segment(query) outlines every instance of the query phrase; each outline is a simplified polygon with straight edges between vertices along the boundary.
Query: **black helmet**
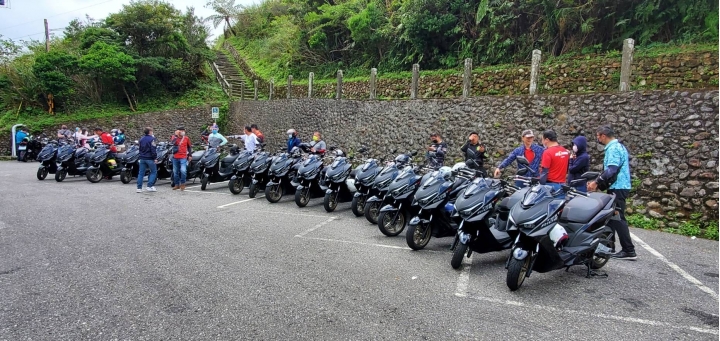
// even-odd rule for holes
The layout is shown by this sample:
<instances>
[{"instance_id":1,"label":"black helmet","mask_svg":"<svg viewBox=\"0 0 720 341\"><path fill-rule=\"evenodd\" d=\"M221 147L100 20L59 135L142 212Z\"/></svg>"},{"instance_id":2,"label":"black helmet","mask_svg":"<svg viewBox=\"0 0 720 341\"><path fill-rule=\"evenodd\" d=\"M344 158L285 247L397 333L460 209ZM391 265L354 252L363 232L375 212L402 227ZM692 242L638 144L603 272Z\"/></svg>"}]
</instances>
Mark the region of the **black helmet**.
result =
<instances>
[{"instance_id":1,"label":"black helmet","mask_svg":"<svg viewBox=\"0 0 720 341\"><path fill-rule=\"evenodd\" d=\"M399 165L405 165L409 163L410 162L410 158L409 156L404 154L401 154L397 156L394 161Z\"/></svg>"}]
</instances>

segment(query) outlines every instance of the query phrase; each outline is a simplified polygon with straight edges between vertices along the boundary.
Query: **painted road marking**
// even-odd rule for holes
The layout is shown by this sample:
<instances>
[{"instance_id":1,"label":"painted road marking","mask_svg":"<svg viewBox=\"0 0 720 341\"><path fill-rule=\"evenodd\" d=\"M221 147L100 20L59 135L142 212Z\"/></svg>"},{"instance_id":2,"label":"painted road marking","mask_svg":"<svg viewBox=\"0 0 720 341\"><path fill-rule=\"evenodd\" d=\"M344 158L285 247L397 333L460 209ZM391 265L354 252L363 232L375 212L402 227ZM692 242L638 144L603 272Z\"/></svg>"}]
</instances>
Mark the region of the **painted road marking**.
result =
<instances>
[{"instance_id":1,"label":"painted road marking","mask_svg":"<svg viewBox=\"0 0 720 341\"><path fill-rule=\"evenodd\" d=\"M577 315L601 319L640 324L686 330L702 333L717 335L719 334L718 329L708 329L694 326L676 325L670 323L643 319L631 317L620 316L598 313L592 313L541 305L535 304L529 304L521 302L508 300L477 296L468 297L475 300L481 301L505 305L540 310L544 312L553 312L565 316L572 315L579 316ZM459 297L467 297L456 293L455 295Z\"/></svg>"},{"instance_id":2,"label":"painted road marking","mask_svg":"<svg viewBox=\"0 0 720 341\"><path fill-rule=\"evenodd\" d=\"M208 187L212 185L226 184L229 181L225 181L221 182L216 182L208 183L207 186ZM194 185L196 186L191 186L185 188L195 188L203 186L201 185Z\"/></svg>"},{"instance_id":3,"label":"painted road marking","mask_svg":"<svg viewBox=\"0 0 720 341\"><path fill-rule=\"evenodd\" d=\"M470 270L472 263L472 258L467 258L469 257L464 256L462 262L462 267L461 272L458 279L456 290L456 296L461 297L467 297L467 291L469 280Z\"/></svg>"},{"instance_id":4,"label":"painted road marking","mask_svg":"<svg viewBox=\"0 0 720 341\"><path fill-rule=\"evenodd\" d=\"M411 248L407 247L398 246L382 244L367 243L363 242L334 239L314 237L306 237L297 235L294 237L298 237L304 239L332 242L361 245L377 247L388 248L393 249L408 250L413 251ZM424 250L417 252L447 253L446 251L424 249Z\"/></svg>"},{"instance_id":5,"label":"painted road marking","mask_svg":"<svg viewBox=\"0 0 720 341\"><path fill-rule=\"evenodd\" d=\"M295 236L296 237L303 237L309 233L312 232L326 224L336 219L336 217L330 217L330 218L301 233Z\"/></svg>"},{"instance_id":6,"label":"painted road marking","mask_svg":"<svg viewBox=\"0 0 720 341\"><path fill-rule=\"evenodd\" d=\"M252 201L256 199L263 198L265 197L263 196L261 197L251 198L249 199L238 201L230 203L223 205L217 206L217 208L222 208L245 202Z\"/></svg>"},{"instance_id":7,"label":"painted road marking","mask_svg":"<svg viewBox=\"0 0 720 341\"><path fill-rule=\"evenodd\" d=\"M210 194L230 195L232 194L228 193L212 192L206 191L188 190L187 190L186 188L185 192L199 193Z\"/></svg>"},{"instance_id":8,"label":"painted road marking","mask_svg":"<svg viewBox=\"0 0 720 341\"><path fill-rule=\"evenodd\" d=\"M682 269L677 265L671 262L665 257L656 250L632 233L630 233L631 237L646 250L656 257L682 276L684 278L693 284L697 287L702 291L710 295L716 300L718 300L718 294L691 275Z\"/></svg>"}]
</instances>

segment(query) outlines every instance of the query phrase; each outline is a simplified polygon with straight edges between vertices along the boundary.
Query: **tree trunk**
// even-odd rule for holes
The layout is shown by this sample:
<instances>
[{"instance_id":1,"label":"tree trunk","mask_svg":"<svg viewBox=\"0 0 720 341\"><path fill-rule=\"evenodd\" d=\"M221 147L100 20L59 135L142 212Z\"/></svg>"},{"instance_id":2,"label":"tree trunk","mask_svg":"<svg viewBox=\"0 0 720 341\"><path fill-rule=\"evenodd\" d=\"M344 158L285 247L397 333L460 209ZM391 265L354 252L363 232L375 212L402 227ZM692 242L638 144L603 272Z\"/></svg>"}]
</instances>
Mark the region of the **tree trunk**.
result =
<instances>
[{"instance_id":1,"label":"tree trunk","mask_svg":"<svg viewBox=\"0 0 720 341\"><path fill-rule=\"evenodd\" d=\"M225 20L230 30L234 37L235 35L236 37L236 34L229 20L229 17L227 16L226 15Z\"/></svg>"},{"instance_id":2,"label":"tree trunk","mask_svg":"<svg viewBox=\"0 0 720 341\"><path fill-rule=\"evenodd\" d=\"M54 115L54 105L53 96L50 92L47 96L48 112L53 115Z\"/></svg>"},{"instance_id":3,"label":"tree trunk","mask_svg":"<svg viewBox=\"0 0 720 341\"><path fill-rule=\"evenodd\" d=\"M124 85L123 83L122 87L128 101L130 107L133 112L135 112L136 111L133 106L132 100L128 94Z\"/></svg>"}]
</instances>

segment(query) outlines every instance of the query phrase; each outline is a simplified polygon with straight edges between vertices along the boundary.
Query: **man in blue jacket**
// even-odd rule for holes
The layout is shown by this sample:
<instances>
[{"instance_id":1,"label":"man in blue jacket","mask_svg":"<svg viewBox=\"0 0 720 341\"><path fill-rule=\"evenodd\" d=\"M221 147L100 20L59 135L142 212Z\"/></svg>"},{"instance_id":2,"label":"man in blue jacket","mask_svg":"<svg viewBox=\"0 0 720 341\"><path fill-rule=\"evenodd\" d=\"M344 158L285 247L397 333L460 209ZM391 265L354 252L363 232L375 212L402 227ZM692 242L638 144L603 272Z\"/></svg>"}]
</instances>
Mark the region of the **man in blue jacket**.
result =
<instances>
[{"instance_id":1,"label":"man in blue jacket","mask_svg":"<svg viewBox=\"0 0 720 341\"><path fill-rule=\"evenodd\" d=\"M288 136L287 147L287 152L290 153L294 147L299 147L301 143L302 143L300 138L298 137L297 136L297 132L293 129L289 129L287 132Z\"/></svg>"},{"instance_id":2,"label":"man in blue jacket","mask_svg":"<svg viewBox=\"0 0 720 341\"><path fill-rule=\"evenodd\" d=\"M156 192L154 185L156 180L157 174L156 157L157 159L156 146L156 140L153 134L153 131L151 127L146 127L144 130L144 136L140 139L139 144L140 155L139 156L139 169L137 181L137 193L141 193L144 175L147 169L151 170L148 178L147 187L147 192Z\"/></svg>"},{"instance_id":3,"label":"man in blue jacket","mask_svg":"<svg viewBox=\"0 0 720 341\"><path fill-rule=\"evenodd\" d=\"M567 183L570 184L573 180L580 179L581 175L589 170L589 165L590 157L586 150L587 146L587 139L583 136L577 136L573 141L573 147L572 145L573 152L570 158ZM587 192L587 185L586 181L574 186L578 191Z\"/></svg>"},{"instance_id":4,"label":"man in blue jacket","mask_svg":"<svg viewBox=\"0 0 720 341\"><path fill-rule=\"evenodd\" d=\"M16 132L15 138L15 142L17 159L19 161L23 161L23 160L20 155L21 155L20 150L19 151L20 144L24 138L28 136L27 129L28 128L23 127Z\"/></svg>"},{"instance_id":5,"label":"man in blue jacket","mask_svg":"<svg viewBox=\"0 0 720 341\"><path fill-rule=\"evenodd\" d=\"M496 168L494 175L497 179L499 177L503 169L508 166L520 156L524 156L529 162L529 167L533 174L528 173L526 176L539 176L539 168L544 150L545 150L542 146L533 143L534 139L534 135L532 130L524 130L522 133L522 140L523 144L512 151L508 157ZM521 187L525 186L524 182L516 181L516 186Z\"/></svg>"}]
</instances>

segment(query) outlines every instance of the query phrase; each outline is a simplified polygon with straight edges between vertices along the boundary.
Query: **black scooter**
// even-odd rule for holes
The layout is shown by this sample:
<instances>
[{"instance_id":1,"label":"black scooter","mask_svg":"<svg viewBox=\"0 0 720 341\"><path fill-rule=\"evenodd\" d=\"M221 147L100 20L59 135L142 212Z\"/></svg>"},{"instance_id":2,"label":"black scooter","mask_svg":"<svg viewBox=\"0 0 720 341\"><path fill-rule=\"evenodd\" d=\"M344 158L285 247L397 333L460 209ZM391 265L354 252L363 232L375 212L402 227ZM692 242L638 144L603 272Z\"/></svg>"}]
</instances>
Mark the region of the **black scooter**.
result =
<instances>
[{"instance_id":1,"label":"black scooter","mask_svg":"<svg viewBox=\"0 0 720 341\"><path fill-rule=\"evenodd\" d=\"M389 187L392 182L406 165L398 160L406 154L402 154L397 156L393 162L389 162L382 168L377 176L376 176L372 186L372 191L376 195L371 196L365 201L364 214L368 221L373 224L377 224L383 199L388 190ZM412 156L416 155L417 152L413 152Z\"/></svg>"},{"instance_id":2,"label":"black scooter","mask_svg":"<svg viewBox=\"0 0 720 341\"><path fill-rule=\"evenodd\" d=\"M448 167L443 167L424 177L420 186L414 196L412 204L420 207L419 213L410 220L406 234L406 240L409 247L414 250L423 249L429 242L432 236L438 238L454 236L457 232L460 220L454 205L458 195L469 185L470 181L475 175L475 170L466 167L465 163L457 163L452 170Z\"/></svg>"},{"instance_id":3,"label":"black scooter","mask_svg":"<svg viewBox=\"0 0 720 341\"><path fill-rule=\"evenodd\" d=\"M27 162L27 160L36 160L40 152L47 143L47 139L43 133L39 138L31 136L26 136L20 143L18 147L18 153L17 157L18 161Z\"/></svg>"},{"instance_id":4,"label":"black scooter","mask_svg":"<svg viewBox=\"0 0 720 341\"><path fill-rule=\"evenodd\" d=\"M324 181L325 171L326 170L324 164L325 161L324 154L315 154L315 153L308 156L302 163L297 173L297 185L295 193L295 202L298 207L305 207L309 202L311 198L323 197L326 193L322 188L322 182ZM332 153L338 152L335 156L342 156L343 152L332 147L328 149L334 152Z\"/></svg>"},{"instance_id":5,"label":"black scooter","mask_svg":"<svg viewBox=\"0 0 720 341\"><path fill-rule=\"evenodd\" d=\"M417 206L411 206L413 198L421 182L422 177L429 169L416 166L407 165L390 184L386 193L383 198L377 224L380 232L387 236L397 236L405 229L406 224L410 217L416 215L419 211Z\"/></svg>"},{"instance_id":6,"label":"black scooter","mask_svg":"<svg viewBox=\"0 0 720 341\"><path fill-rule=\"evenodd\" d=\"M169 143L165 142L159 142L156 148L156 157L155 159L157 167L157 179L165 179L172 178L172 149ZM170 184L174 187L174 183Z\"/></svg>"},{"instance_id":7,"label":"black scooter","mask_svg":"<svg viewBox=\"0 0 720 341\"><path fill-rule=\"evenodd\" d=\"M81 176L85 174L90 165L87 161L88 154L90 154L88 149L83 147L75 148L73 145L67 144L58 148L57 157L58 168L55 174L55 179L57 182L61 182L65 179L67 175L76 176Z\"/></svg>"},{"instance_id":8,"label":"black scooter","mask_svg":"<svg viewBox=\"0 0 720 341\"><path fill-rule=\"evenodd\" d=\"M327 169L325 175L324 186L321 182L320 188L325 191L323 206L327 212L331 212L335 210L339 202L347 202L353 200L356 189L353 182L349 179L353 174L354 171L351 164L352 156L348 157L336 156L332 164Z\"/></svg>"},{"instance_id":9,"label":"black scooter","mask_svg":"<svg viewBox=\"0 0 720 341\"><path fill-rule=\"evenodd\" d=\"M252 181L251 172L251 166L256 156L261 152L265 144L261 144L259 149L254 152L243 150L233 164L232 169L233 174L228 183L228 187L231 193L236 195L241 193L245 187L250 185Z\"/></svg>"},{"instance_id":10,"label":"black scooter","mask_svg":"<svg viewBox=\"0 0 720 341\"><path fill-rule=\"evenodd\" d=\"M202 170L200 174L201 178L201 190L206 190L208 183L227 181L235 174L233 168L233 163L237 160L240 155L240 150L236 144L231 145L229 154L222 156L220 147L212 147L208 149L200 159L199 166Z\"/></svg>"},{"instance_id":11,"label":"black scooter","mask_svg":"<svg viewBox=\"0 0 720 341\"><path fill-rule=\"evenodd\" d=\"M357 217L363 216L367 198L376 195L373 189L373 183L382 168L379 160L371 158L363 160L361 165L354 170L354 175L348 180L356 190L356 191L351 202L351 209L354 215ZM359 153L365 153L369 150L363 146L359 151Z\"/></svg>"},{"instance_id":12,"label":"black scooter","mask_svg":"<svg viewBox=\"0 0 720 341\"><path fill-rule=\"evenodd\" d=\"M117 154L114 158L110 155L111 153L109 147L98 141L95 145L95 151L89 159L90 165L85 174L87 179L92 183L98 183L104 178L110 179L114 176L119 175L122 169L121 165L124 155L125 154Z\"/></svg>"},{"instance_id":13,"label":"black scooter","mask_svg":"<svg viewBox=\"0 0 720 341\"><path fill-rule=\"evenodd\" d=\"M40 152L37 157L37 160L41 162L36 175L38 180L43 180L47 177L48 173L55 174L57 170L57 165L56 161L57 153L59 146L57 141L50 141Z\"/></svg>"},{"instance_id":14,"label":"black scooter","mask_svg":"<svg viewBox=\"0 0 720 341\"><path fill-rule=\"evenodd\" d=\"M249 187L249 198L255 198L258 192L265 190L266 184L269 179L268 172L273 160L273 156L270 152L261 151L255 156L249 170L251 181Z\"/></svg>"},{"instance_id":15,"label":"black scooter","mask_svg":"<svg viewBox=\"0 0 720 341\"><path fill-rule=\"evenodd\" d=\"M128 148L122 160L122 169L120 173L120 179L123 184L129 184L134 176L136 179L139 175L139 157L140 153L139 146L137 141L133 144L129 144Z\"/></svg>"},{"instance_id":16,"label":"black scooter","mask_svg":"<svg viewBox=\"0 0 720 341\"><path fill-rule=\"evenodd\" d=\"M542 273L583 264L587 269L587 278L597 274L593 270L602 268L610 258L611 254L613 231L606 225L615 213L614 194L592 193L584 193L570 187L582 181L587 181L597 178L598 172L589 172L554 192L552 187L539 184L536 178L526 178L533 187L525 193L521 202L512 208L510 214L510 223L517 226L519 233L512 247L512 251L506 264L507 274L506 283L511 291L519 290L525 279L534 271ZM559 193L565 193L565 198L561 199L556 197Z\"/></svg>"},{"instance_id":17,"label":"black scooter","mask_svg":"<svg viewBox=\"0 0 720 341\"><path fill-rule=\"evenodd\" d=\"M281 200L283 195L295 193L298 184L291 183L295 178L302 161L302 150L309 150L309 146L302 143L300 147L294 147L290 153L282 153L274 157L268 172L268 176L269 180L265 187L265 196L268 201L272 203L276 203Z\"/></svg>"}]
</instances>

